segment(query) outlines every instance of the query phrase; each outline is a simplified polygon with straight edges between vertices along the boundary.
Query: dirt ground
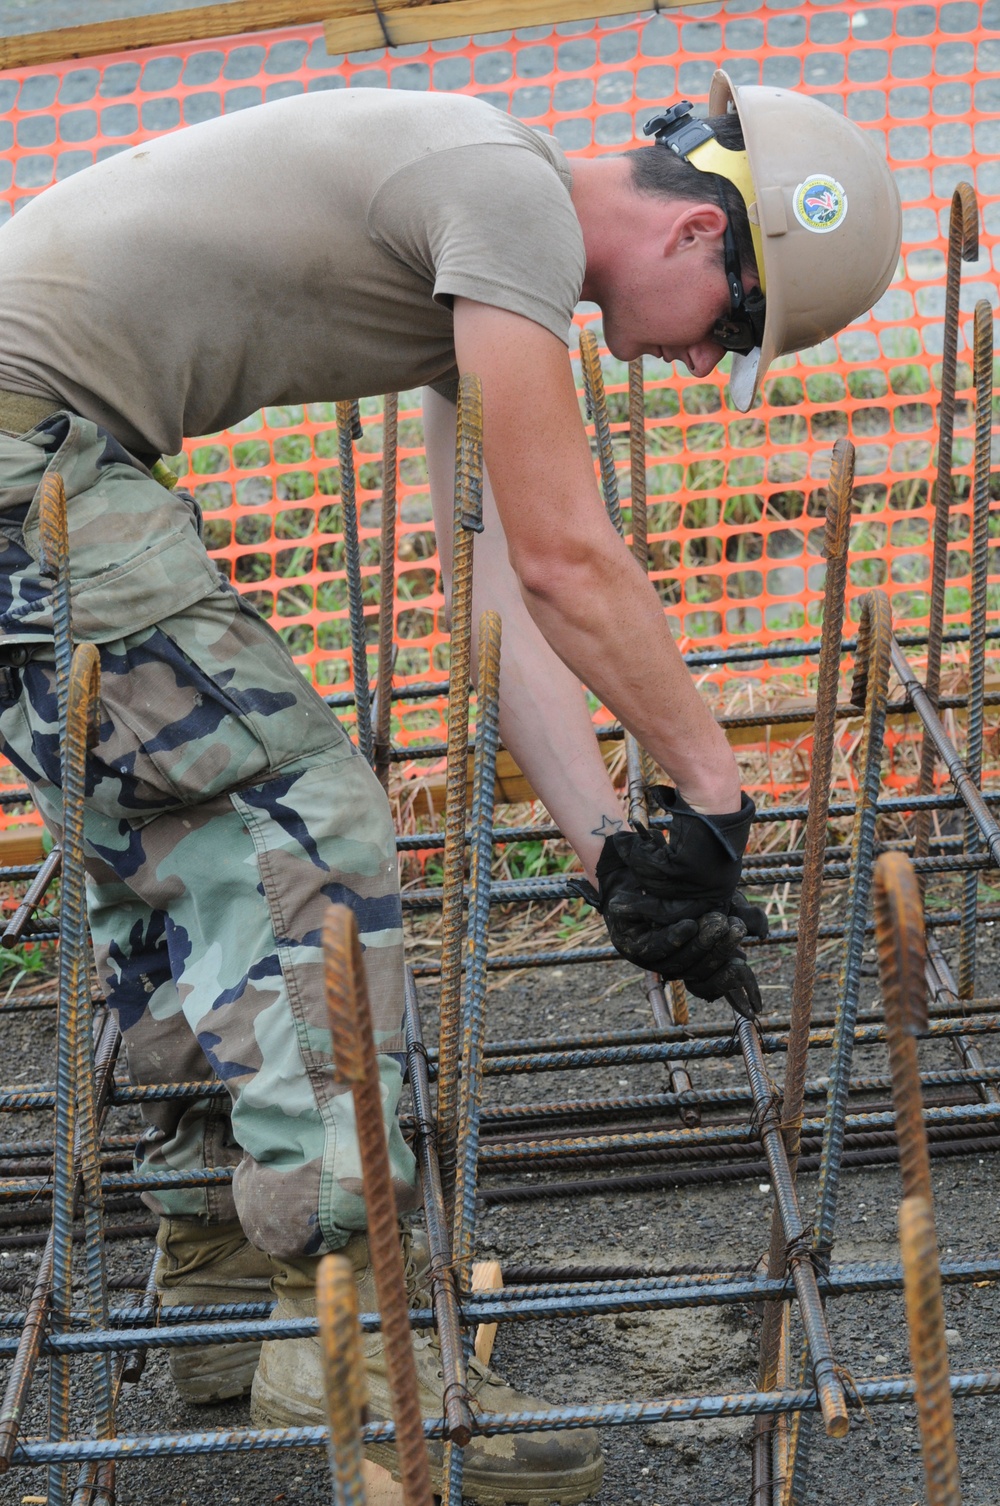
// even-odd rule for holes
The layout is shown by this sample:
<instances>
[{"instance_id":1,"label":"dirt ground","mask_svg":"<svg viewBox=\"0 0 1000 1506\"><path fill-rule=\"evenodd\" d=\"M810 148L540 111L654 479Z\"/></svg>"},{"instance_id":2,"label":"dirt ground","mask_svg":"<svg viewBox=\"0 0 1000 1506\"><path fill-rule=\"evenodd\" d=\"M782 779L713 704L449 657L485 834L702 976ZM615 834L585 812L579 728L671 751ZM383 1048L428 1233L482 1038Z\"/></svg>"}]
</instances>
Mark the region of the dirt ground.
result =
<instances>
[{"instance_id":1,"label":"dirt ground","mask_svg":"<svg viewBox=\"0 0 1000 1506\"><path fill-rule=\"evenodd\" d=\"M759 1317L751 1308L731 1307L501 1325L493 1363L512 1382L559 1405L753 1389ZM571 1262L752 1266L767 1248L772 1200L767 1182L753 1181L483 1207L480 1214L478 1250L506 1266ZM748 1422L730 1420L605 1429L606 1475L598 1506L743 1506L749 1495ZM119 1506L223 1506L243 1502L316 1506L330 1497L321 1451L128 1462L119 1470ZM633 970L623 964L591 964L519 975L488 997L491 1040L647 1025L648 1007ZM834 1443L818 1435L808 1503L818 1506L914 1506L924 1498L918 1434L910 1407L882 1407L855 1417L847 1440ZM973 1156L935 1162L934 1176L942 1254L956 1259L996 1253L1000 1161ZM847 1297L830 1303L830 1325L839 1362L858 1379L906 1372L909 1362L901 1296ZM898 1170L887 1167L847 1173L841 1190L835 1262L897 1259ZM193 1410L176 1400L162 1354L151 1354L142 1386L125 1388L120 1431L238 1429L250 1423L245 1403ZM663 1091L664 1067L647 1065L489 1080L488 1098L511 1102ZM956 1404L965 1506L995 1506L1000 1494L996 1398ZM996 1364L1000 1295L994 1286L946 1290L953 1368L966 1370ZM12 1017L0 1023L9 1081L36 1081L51 1075L52 1026L47 1016ZM758 968L769 1010L785 1009L791 958L774 950L760 957ZM22 1306L38 1254L6 1252L0 1271L21 1277L22 1289L2 1296L6 1307ZM20 1470L0 1482L3 1506L45 1491L43 1472ZM743 1068L730 1060L698 1064L692 1075L703 1085L738 1085ZM118 1243L109 1246L114 1271L145 1269L152 1249ZM4 1137L45 1134L42 1116L8 1116ZM817 1010L828 1008L835 993L837 954L826 953ZM884 1048L857 1052L855 1071L885 1072ZM948 1047L924 1046L924 1064L955 1064ZM992 932L983 932L985 990L994 971ZM806 1175L799 1183L808 1219L816 1180ZM428 983L422 993L432 1030L434 987ZM699 1006L699 1018L725 1017L719 1006ZM41 1414L35 1411L27 1432L41 1432ZM780 1080L783 1058L770 1057L771 1069Z\"/></svg>"}]
</instances>

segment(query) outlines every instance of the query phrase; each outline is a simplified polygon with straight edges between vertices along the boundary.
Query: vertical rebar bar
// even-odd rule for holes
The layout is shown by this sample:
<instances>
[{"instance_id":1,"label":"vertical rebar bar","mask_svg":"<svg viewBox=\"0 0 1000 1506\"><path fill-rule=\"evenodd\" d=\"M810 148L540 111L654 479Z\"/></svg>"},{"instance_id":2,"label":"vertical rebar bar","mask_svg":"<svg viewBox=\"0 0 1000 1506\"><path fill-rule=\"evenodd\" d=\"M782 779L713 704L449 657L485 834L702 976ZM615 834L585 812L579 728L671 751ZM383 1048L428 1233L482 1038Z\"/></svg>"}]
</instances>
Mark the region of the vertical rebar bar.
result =
<instances>
[{"instance_id":1,"label":"vertical rebar bar","mask_svg":"<svg viewBox=\"0 0 1000 1506\"><path fill-rule=\"evenodd\" d=\"M409 1311L396 1205L392 1182L371 1017L355 917L347 906L331 905L323 929L326 982L336 1080L351 1086L366 1208L369 1250L382 1324L382 1340L396 1427L396 1445L405 1506L431 1506L432 1492L409 1323Z\"/></svg>"},{"instance_id":2,"label":"vertical rebar bar","mask_svg":"<svg viewBox=\"0 0 1000 1506\"><path fill-rule=\"evenodd\" d=\"M625 537L621 512L619 489L611 436L609 418L598 344L596 337L590 328L583 328L580 335L580 354L586 402L594 425L603 494L606 508L612 523L619 535Z\"/></svg>"},{"instance_id":3,"label":"vertical rebar bar","mask_svg":"<svg viewBox=\"0 0 1000 1506\"><path fill-rule=\"evenodd\" d=\"M362 1423L367 1397L361 1348L357 1288L352 1265L344 1257L329 1253L320 1262L317 1274L316 1297L325 1402L330 1431L329 1454L334 1506L364 1506L366 1495L363 1476Z\"/></svg>"},{"instance_id":4,"label":"vertical rebar bar","mask_svg":"<svg viewBox=\"0 0 1000 1506\"><path fill-rule=\"evenodd\" d=\"M632 548L634 556L644 571L648 570L648 527L643 359L641 356L629 362L629 422Z\"/></svg>"},{"instance_id":5,"label":"vertical rebar bar","mask_svg":"<svg viewBox=\"0 0 1000 1506\"><path fill-rule=\"evenodd\" d=\"M429 1278L441 1352L444 1404L449 1438L464 1446L471 1435L471 1414L464 1379L461 1324L446 1207L444 1200L436 1144L436 1129L432 1114L427 1060L423 1045L415 981L410 967L406 969L404 994L406 1021L408 1075L413 1103L415 1133L414 1146L418 1162L430 1257Z\"/></svg>"},{"instance_id":6,"label":"vertical rebar bar","mask_svg":"<svg viewBox=\"0 0 1000 1506\"><path fill-rule=\"evenodd\" d=\"M908 1329L929 1506L960 1506L960 1493L939 1260L934 1222L930 1163L920 1081L917 1037L928 1028L925 939L920 887L910 858L899 852L882 853L875 866L875 926L903 1191L899 1223Z\"/></svg>"},{"instance_id":7,"label":"vertical rebar bar","mask_svg":"<svg viewBox=\"0 0 1000 1506\"><path fill-rule=\"evenodd\" d=\"M365 758L372 763L375 756L371 716L370 684L367 653L367 632L365 619L353 444L355 438L361 438L360 416L357 401L341 401L336 404L341 498L343 518L344 542L358 744Z\"/></svg>"},{"instance_id":8,"label":"vertical rebar bar","mask_svg":"<svg viewBox=\"0 0 1000 1506\"><path fill-rule=\"evenodd\" d=\"M925 689L935 709L939 697L947 570L948 535L952 497L952 465L956 396L960 301L961 262L978 258L978 207L975 191L968 182L957 184L951 200L947 259L937 466L933 497L934 501L931 584ZM922 742L917 794L929 794L933 785L935 750L932 741L925 735ZM914 857L928 855L932 813L918 812L914 825L915 838Z\"/></svg>"},{"instance_id":9,"label":"vertical rebar bar","mask_svg":"<svg viewBox=\"0 0 1000 1506\"><path fill-rule=\"evenodd\" d=\"M385 395L383 421L383 477L381 507L379 619L374 742L374 768L383 788L388 789L390 761L392 689L394 650L395 560L398 463L398 393Z\"/></svg>"},{"instance_id":10,"label":"vertical rebar bar","mask_svg":"<svg viewBox=\"0 0 1000 1506\"><path fill-rule=\"evenodd\" d=\"M453 1267L460 1293L471 1293L472 1257L475 1232L475 1214L485 1031L486 961L489 918L496 760L499 743L499 707L501 619L494 610L482 613L479 624L478 689L472 813L469 914L462 1022L463 1035L456 1138L457 1156L452 1238ZM463 1449L449 1439L444 1448L443 1472L445 1487L442 1506L462 1506ZM466 1363L472 1348L472 1335L465 1335ZM463 1368L462 1383L467 1383L467 1371Z\"/></svg>"},{"instance_id":11,"label":"vertical rebar bar","mask_svg":"<svg viewBox=\"0 0 1000 1506\"><path fill-rule=\"evenodd\" d=\"M891 648L891 611L888 599L881 591L871 591L863 598L851 701L864 707L863 734L858 756L859 776L851 845L851 878L832 1052L831 1083L827 1100L817 1202L817 1252L824 1261L832 1248L848 1093L872 875L880 770L883 748Z\"/></svg>"},{"instance_id":12,"label":"vertical rebar bar","mask_svg":"<svg viewBox=\"0 0 1000 1506\"><path fill-rule=\"evenodd\" d=\"M910 858L899 852L888 852L879 856L874 869L874 904L879 973L904 1197L917 1197L932 1202L930 1165L924 1121L916 1039L928 1026L924 925L919 885Z\"/></svg>"},{"instance_id":13,"label":"vertical rebar bar","mask_svg":"<svg viewBox=\"0 0 1000 1506\"><path fill-rule=\"evenodd\" d=\"M872 874L879 780L884 738L889 671L892 651L891 610L884 592L870 591L862 600L851 700L864 708L863 734L858 756L858 790L851 838L850 881L832 1049L832 1060L821 1151L814 1254L821 1265L827 1264L832 1247L843 1150L847 1103ZM790 1506L803 1500L807 1483L812 1431L811 1414L801 1413L793 1420L783 1502Z\"/></svg>"},{"instance_id":14,"label":"vertical rebar bar","mask_svg":"<svg viewBox=\"0 0 1000 1506\"><path fill-rule=\"evenodd\" d=\"M904 1198L898 1212L909 1340L926 1483L928 1506L961 1506L959 1465L956 1444L938 1250L931 1203L921 1197Z\"/></svg>"},{"instance_id":15,"label":"vertical rebar bar","mask_svg":"<svg viewBox=\"0 0 1000 1506\"><path fill-rule=\"evenodd\" d=\"M458 1120L458 1155L452 1247L459 1289L464 1293L471 1290L471 1265L475 1226L475 1209L485 1027L486 963L490 900L493 820L496 759L499 742L499 698L501 635L501 619L495 611L486 611L480 617L476 746L474 767L469 919L463 1012L463 1039Z\"/></svg>"},{"instance_id":16,"label":"vertical rebar bar","mask_svg":"<svg viewBox=\"0 0 1000 1506\"><path fill-rule=\"evenodd\" d=\"M824 544L826 567L822 631L817 676L816 714L813 724L811 769L798 919L798 933L790 1012L790 1023L781 1116L791 1173L794 1179L799 1152L809 1040L816 971L816 956L838 701L854 471L854 447L842 438L834 446L831 461ZM761 1330L759 1379L762 1391L772 1389L776 1383L782 1325L788 1311L782 1303L766 1304ZM787 1242L776 1207L772 1219L767 1275L778 1280L785 1275ZM758 1418L755 1432L770 1435L774 1428L773 1418ZM765 1456L755 1451L758 1464Z\"/></svg>"},{"instance_id":17,"label":"vertical rebar bar","mask_svg":"<svg viewBox=\"0 0 1000 1506\"><path fill-rule=\"evenodd\" d=\"M0 1474L5 1473L10 1466L48 1323L51 1302L55 1230L50 1226L30 1300L0 1406ZM114 1018L109 1012L101 1026L95 1057L96 1095L102 1118L106 1110L121 1038Z\"/></svg>"},{"instance_id":18,"label":"vertical rebar bar","mask_svg":"<svg viewBox=\"0 0 1000 1506\"><path fill-rule=\"evenodd\" d=\"M89 1001L90 948L87 919L84 862L84 810L87 751L96 742L100 675L98 649L91 643L82 643L74 650L70 670L63 763L63 868L60 915L60 990L64 972L74 1020L75 1070L74 1092L77 1102L77 1144L83 1214L87 1307L91 1328L107 1328L109 1313L98 1120ZM110 1437L113 1433L110 1355L94 1355L92 1371L97 1437Z\"/></svg>"},{"instance_id":19,"label":"vertical rebar bar","mask_svg":"<svg viewBox=\"0 0 1000 1506\"><path fill-rule=\"evenodd\" d=\"M843 1385L838 1375L817 1282L812 1253L808 1246L772 1089L767 1073L757 1027L753 1021L739 1017L736 1027L753 1098L759 1137L766 1156L778 1211L785 1237L790 1267L821 1411L828 1436L839 1438L847 1435L849 1419Z\"/></svg>"},{"instance_id":20,"label":"vertical rebar bar","mask_svg":"<svg viewBox=\"0 0 1000 1506\"><path fill-rule=\"evenodd\" d=\"M79 942L80 916L61 904L57 1021L57 1050L53 1174L53 1239L52 1290L49 1319L52 1332L63 1332L70 1323L72 1306L72 1231L75 1197L74 1147L77 1123L77 1032L80 1026L75 975ZM65 492L62 476L51 470L45 474L39 492L40 570L53 580L54 653L62 771L61 782L65 780L67 761L67 714L72 656L71 589ZM71 1370L67 1355L52 1355L49 1370L49 1438L56 1440L67 1439L70 1430ZM55 1465L48 1469L48 1500L51 1506L64 1506L68 1484L68 1468Z\"/></svg>"},{"instance_id":21,"label":"vertical rebar bar","mask_svg":"<svg viewBox=\"0 0 1000 1506\"><path fill-rule=\"evenodd\" d=\"M971 599L966 764L971 779L981 787L982 774L988 567L993 378L993 316L989 301L981 300L976 304L974 326L974 373L976 404L972 503ZM958 991L961 999L973 998L974 990L979 874L973 870L963 876L962 918L960 932ZM964 851L970 854L982 849L977 827L970 812L964 814Z\"/></svg>"},{"instance_id":22,"label":"vertical rebar bar","mask_svg":"<svg viewBox=\"0 0 1000 1506\"><path fill-rule=\"evenodd\" d=\"M482 531L482 499L483 473L481 384L474 374L465 374L460 381L457 412L448 714L445 830L440 968L439 1067L437 1094L438 1151L446 1207L452 1208L456 1170L460 1017L465 905L465 861L468 776L469 702L471 669L473 566L473 534Z\"/></svg>"}]
</instances>

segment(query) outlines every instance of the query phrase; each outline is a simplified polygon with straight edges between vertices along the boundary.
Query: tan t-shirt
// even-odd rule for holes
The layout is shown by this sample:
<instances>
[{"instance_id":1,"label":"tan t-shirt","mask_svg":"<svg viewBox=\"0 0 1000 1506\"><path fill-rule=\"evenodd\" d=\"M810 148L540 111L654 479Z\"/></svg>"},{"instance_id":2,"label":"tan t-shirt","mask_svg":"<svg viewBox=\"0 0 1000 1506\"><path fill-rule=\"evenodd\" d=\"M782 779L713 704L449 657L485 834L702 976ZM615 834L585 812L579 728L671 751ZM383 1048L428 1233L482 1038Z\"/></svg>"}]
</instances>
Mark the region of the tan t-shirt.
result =
<instances>
[{"instance_id":1,"label":"tan t-shirt","mask_svg":"<svg viewBox=\"0 0 1000 1506\"><path fill-rule=\"evenodd\" d=\"M105 426L130 449L175 454L183 438L218 431L265 406L337 400L455 381L452 298L459 295L523 314L565 340L584 277L584 244L569 192L571 173L558 144L493 107L466 97L359 89L301 95L237 112L130 149L50 188L0 228L0 387L56 399Z\"/></svg>"}]
</instances>

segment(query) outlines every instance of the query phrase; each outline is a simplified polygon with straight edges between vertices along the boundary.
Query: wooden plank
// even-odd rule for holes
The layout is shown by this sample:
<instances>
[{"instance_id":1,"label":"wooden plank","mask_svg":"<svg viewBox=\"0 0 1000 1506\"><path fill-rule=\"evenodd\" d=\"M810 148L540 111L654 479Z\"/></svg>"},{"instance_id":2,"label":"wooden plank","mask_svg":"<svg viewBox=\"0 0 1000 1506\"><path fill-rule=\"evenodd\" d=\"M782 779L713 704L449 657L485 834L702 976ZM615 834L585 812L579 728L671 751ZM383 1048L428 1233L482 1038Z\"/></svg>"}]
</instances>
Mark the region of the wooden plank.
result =
<instances>
[{"instance_id":1,"label":"wooden plank","mask_svg":"<svg viewBox=\"0 0 1000 1506\"><path fill-rule=\"evenodd\" d=\"M43 828L26 824L22 826L15 825L0 833L0 866L15 866L37 862L41 862L45 855Z\"/></svg>"},{"instance_id":2,"label":"wooden plank","mask_svg":"<svg viewBox=\"0 0 1000 1506\"><path fill-rule=\"evenodd\" d=\"M472 1292L477 1292L503 1289L503 1280L501 1266L497 1260L474 1262L472 1274ZM477 1326L474 1348L476 1358L484 1365L489 1365L497 1328L497 1323L482 1323Z\"/></svg>"},{"instance_id":3,"label":"wooden plank","mask_svg":"<svg viewBox=\"0 0 1000 1506\"><path fill-rule=\"evenodd\" d=\"M387 41L373 0L227 0L217 4L0 38L0 69L11 69L132 50L324 22L328 49L335 54L383 47ZM386 0L378 6L394 45L636 12L634 0ZM660 0L663 8L681 5L686 0Z\"/></svg>"},{"instance_id":4,"label":"wooden plank","mask_svg":"<svg viewBox=\"0 0 1000 1506\"><path fill-rule=\"evenodd\" d=\"M394 1479L389 1471L369 1460L365 1460L362 1465L362 1470L367 1506L403 1506L403 1496L402 1485Z\"/></svg>"},{"instance_id":5,"label":"wooden plank","mask_svg":"<svg viewBox=\"0 0 1000 1506\"><path fill-rule=\"evenodd\" d=\"M226 0L212 5L13 36L0 37L0 68L8 69L130 50L325 21L330 9L330 0ZM354 0L356 7L361 9L360 0Z\"/></svg>"},{"instance_id":6,"label":"wooden plank","mask_svg":"<svg viewBox=\"0 0 1000 1506\"><path fill-rule=\"evenodd\" d=\"M331 0L324 29L327 49L332 55L383 47L387 36L395 47L422 41L447 39L606 16L636 13L635 0L507 0L409 0L387 0L379 5L382 21L373 6L361 7L353 0ZM663 9L683 4L686 0L664 0Z\"/></svg>"}]
</instances>

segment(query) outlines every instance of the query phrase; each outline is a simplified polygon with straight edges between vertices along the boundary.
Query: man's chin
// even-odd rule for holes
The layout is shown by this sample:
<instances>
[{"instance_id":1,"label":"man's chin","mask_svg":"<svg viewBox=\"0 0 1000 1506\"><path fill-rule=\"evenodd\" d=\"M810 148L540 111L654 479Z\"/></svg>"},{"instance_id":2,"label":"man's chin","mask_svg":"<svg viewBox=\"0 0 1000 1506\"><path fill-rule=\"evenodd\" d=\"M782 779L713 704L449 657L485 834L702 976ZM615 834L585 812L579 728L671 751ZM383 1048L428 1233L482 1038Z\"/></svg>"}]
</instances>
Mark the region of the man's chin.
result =
<instances>
[{"instance_id":1,"label":"man's chin","mask_svg":"<svg viewBox=\"0 0 1000 1506\"><path fill-rule=\"evenodd\" d=\"M643 353L641 347L627 347L624 343L619 341L613 333L609 334L605 326L604 333L605 342L611 356L615 359L622 362L628 362L633 360Z\"/></svg>"}]
</instances>

